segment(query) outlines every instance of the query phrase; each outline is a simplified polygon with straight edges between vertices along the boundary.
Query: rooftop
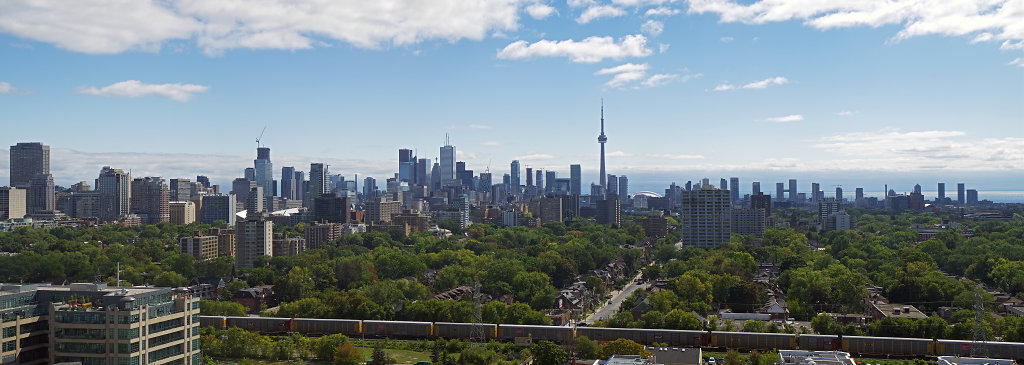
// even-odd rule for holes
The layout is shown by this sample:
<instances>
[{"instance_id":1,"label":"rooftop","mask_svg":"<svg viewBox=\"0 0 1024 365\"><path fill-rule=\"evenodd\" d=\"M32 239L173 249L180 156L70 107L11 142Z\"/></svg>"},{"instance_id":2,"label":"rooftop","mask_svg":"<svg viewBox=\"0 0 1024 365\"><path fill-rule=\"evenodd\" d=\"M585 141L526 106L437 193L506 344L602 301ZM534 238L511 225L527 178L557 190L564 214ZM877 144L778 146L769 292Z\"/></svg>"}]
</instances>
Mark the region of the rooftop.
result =
<instances>
[{"instance_id":1,"label":"rooftop","mask_svg":"<svg viewBox=\"0 0 1024 365\"><path fill-rule=\"evenodd\" d=\"M812 351L790 350L779 350L779 354L781 362L787 365L855 365L855 363L850 357L849 353L834 351Z\"/></svg>"},{"instance_id":2,"label":"rooftop","mask_svg":"<svg viewBox=\"0 0 1024 365\"><path fill-rule=\"evenodd\" d=\"M1014 364L1014 360L982 358L964 357L952 356L942 356L938 358L938 365L984 365L988 364L995 365L1010 365Z\"/></svg>"}]
</instances>

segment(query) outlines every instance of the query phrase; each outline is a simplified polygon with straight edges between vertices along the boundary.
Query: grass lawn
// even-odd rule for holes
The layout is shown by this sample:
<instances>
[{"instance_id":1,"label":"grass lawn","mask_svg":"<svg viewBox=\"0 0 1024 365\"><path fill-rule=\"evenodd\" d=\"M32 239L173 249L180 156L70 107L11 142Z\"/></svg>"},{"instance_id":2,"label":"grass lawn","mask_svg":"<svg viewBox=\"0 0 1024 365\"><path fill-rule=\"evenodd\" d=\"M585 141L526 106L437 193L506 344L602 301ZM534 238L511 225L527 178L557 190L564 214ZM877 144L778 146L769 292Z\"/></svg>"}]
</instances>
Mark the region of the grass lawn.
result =
<instances>
[{"instance_id":1,"label":"grass lawn","mask_svg":"<svg viewBox=\"0 0 1024 365\"><path fill-rule=\"evenodd\" d=\"M397 362L397 364L413 364L419 361L430 361L431 352L419 352L406 350L384 349L385 354L389 357L394 358ZM362 350L366 359L371 359L372 357L373 347L356 347Z\"/></svg>"}]
</instances>

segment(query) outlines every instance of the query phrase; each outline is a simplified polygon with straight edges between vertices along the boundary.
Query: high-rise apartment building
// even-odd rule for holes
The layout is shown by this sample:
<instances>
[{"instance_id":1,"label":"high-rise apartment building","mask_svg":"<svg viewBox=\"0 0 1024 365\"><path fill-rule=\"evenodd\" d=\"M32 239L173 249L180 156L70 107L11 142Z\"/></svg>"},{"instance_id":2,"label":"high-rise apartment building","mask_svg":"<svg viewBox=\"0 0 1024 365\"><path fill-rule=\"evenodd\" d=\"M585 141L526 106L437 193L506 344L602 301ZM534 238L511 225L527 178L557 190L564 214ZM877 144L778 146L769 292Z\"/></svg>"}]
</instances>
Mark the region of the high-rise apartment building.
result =
<instances>
[{"instance_id":1,"label":"high-rise apartment building","mask_svg":"<svg viewBox=\"0 0 1024 365\"><path fill-rule=\"evenodd\" d=\"M236 222L236 196L233 194L216 194L214 195L206 195L201 198L200 222L204 224L213 224L217 221L221 221L230 226L234 226Z\"/></svg>"},{"instance_id":2,"label":"high-rise apartment building","mask_svg":"<svg viewBox=\"0 0 1024 365\"><path fill-rule=\"evenodd\" d=\"M245 202L246 217L253 217L265 212L264 201L265 203L264 191L262 186L257 185L252 187L247 195Z\"/></svg>"},{"instance_id":3,"label":"high-rise apartment building","mask_svg":"<svg viewBox=\"0 0 1024 365\"><path fill-rule=\"evenodd\" d=\"M518 160L513 160L510 165L510 179L511 190L514 195L519 195L519 191L521 190L520 169L520 164Z\"/></svg>"},{"instance_id":4,"label":"high-rise apartment building","mask_svg":"<svg viewBox=\"0 0 1024 365\"><path fill-rule=\"evenodd\" d=\"M578 196L582 195L582 184L581 169L581 165L577 164L571 164L570 167L570 195Z\"/></svg>"},{"instance_id":5,"label":"high-rise apartment building","mask_svg":"<svg viewBox=\"0 0 1024 365\"><path fill-rule=\"evenodd\" d=\"M536 186L544 191L546 191L544 175L545 171L538 169L534 171L536 175L535 182Z\"/></svg>"},{"instance_id":6,"label":"high-rise apartment building","mask_svg":"<svg viewBox=\"0 0 1024 365\"><path fill-rule=\"evenodd\" d=\"M5 221L9 219L21 219L27 214L26 207L26 192L24 189L13 187L0 187L0 221Z\"/></svg>"},{"instance_id":7,"label":"high-rise apartment building","mask_svg":"<svg viewBox=\"0 0 1024 365\"><path fill-rule=\"evenodd\" d=\"M799 200L798 199L799 195L797 185L797 179L790 179L789 182L789 200L794 202Z\"/></svg>"},{"instance_id":8,"label":"high-rise apartment building","mask_svg":"<svg viewBox=\"0 0 1024 365\"><path fill-rule=\"evenodd\" d=\"M730 214L732 233L743 235L749 235L762 238L766 227L766 221L765 212L759 208L755 209L745 208L732 208Z\"/></svg>"},{"instance_id":9,"label":"high-rise apartment building","mask_svg":"<svg viewBox=\"0 0 1024 365\"><path fill-rule=\"evenodd\" d=\"M424 186L428 186L430 182L430 175L428 174L430 163L430 159L418 159L416 166L416 180L415 185Z\"/></svg>"},{"instance_id":10,"label":"high-rise apartment building","mask_svg":"<svg viewBox=\"0 0 1024 365\"><path fill-rule=\"evenodd\" d=\"M349 214L349 201L348 197L341 197L335 194L326 194L316 199L315 205L315 209L312 213L316 221L335 223L344 223L348 222Z\"/></svg>"},{"instance_id":11,"label":"high-rise apartment building","mask_svg":"<svg viewBox=\"0 0 1024 365\"><path fill-rule=\"evenodd\" d=\"M489 192L491 188L492 184L492 174L488 172L483 172L485 173L480 173L479 178L478 187L477 191L485 192Z\"/></svg>"},{"instance_id":12,"label":"high-rise apartment building","mask_svg":"<svg viewBox=\"0 0 1024 365\"><path fill-rule=\"evenodd\" d=\"M560 197L548 196L540 199L539 206L539 217L542 224L553 222L558 222L562 221L563 213L562 199Z\"/></svg>"},{"instance_id":13,"label":"high-rise apartment building","mask_svg":"<svg viewBox=\"0 0 1024 365\"><path fill-rule=\"evenodd\" d=\"M526 167L525 171L526 181L526 186L528 187L532 187L535 185L533 184L534 178L533 173L533 169L529 167Z\"/></svg>"},{"instance_id":14,"label":"high-rise apartment building","mask_svg":"<svg viewBox=\"0 0 1024 365\"><path fill-rule=\"evenodd\" d=\"M786 191L784 183L777 183L776 186L776 200L779 201L783 201L784 192Z\"/></svg>"},{"instance_id":15,"label":"high-rise apartment building","mask_svg":"<svg viewBox=\"0 0 1024 365\"><path fill-rule=\"evenodd\" d=\"M28 188L33 177L40 174L50 174L50 147L37 142L31 142L29 143L18 143L10 148L10 187Z\"/></svg>"},{"instance_id":16,"label":"high-rise apartment building","mask_svg":"<svg viewBox=\"0 0 1024 365\"><path fill-rule=\"evenodd\" d=\"M9 319L1 323L3 346L0 353L5 364L169 364L200 365L199 305L200 297L185 290L145 286L127 287L109 287L105 284L75 283L68 285L29 284L5 284L0 287L0 305Z\"/></svg>"},{"instance_id":17,"label":"high-rise apartment building","mask_svg":"<svg viewBox=\"0 0 1024 365\"><path fill-rule=\"evenodd\" d=\"M383 197L379 197L366 202L365 207L365 221L370 224L390 223L392 216L400 212L401 203L397 201L390 201Z\"/></svg>"},{"instance_id":18,"label":"high-rise apartment building","mask_svg":"<svg viewBox=\"0 0 1024 365\"><path fill-rule=\"evenodd\" d=\"M943 200L946 198L945 193L945 183L938 183L937 186L937 200Z\"/></svg>"},{"instance_id":19,"label":"high-rise apartment building","mask_svg":"<svg viewBox=\"0 0 1024 365\"><path fill-rule=\"evenodd\" d=\"M618 197L618 176L610 174L606 176L605 195L607 196L613 196Z\"/></svg>"},{"instance_id":20,"label":"high-rise apartment building","mask_svg":"<svg viewBox=\"0 0 1024 365\"><path fill-rule=\"evenodd\" d=\"M29 184L27 192L27 200L26 209L28 214L32 214L40 212L51 212L55 210L55 197L53 177L50 173L38 174L32 177Z\"/></svg>"},{"instance_id":21,"label":"high-rise apartment building","mask_svg":"<svg viewBox=\"0 0 1024 365\"><path fill-rule=\"evenodd\" d=\"M963 183L958 183L957 186L957 197L958 203L960 206L964 206L966 202L965 197L965 184Z\"/></svg>"},{"instance_id":22,"label":"high-rise apartment building","mask_svg":"<svg viewBox=\"0 0 1024 365\"><path fill-rule=\"evenodd\" d=\"M736 204L739 200L739 177L730 177L729 181L730 199L731 203Z\"/></svg>"},{"instance_id":23,"label":"high-rise apartment building","mask_svg":"<svg viewBox=\"0 0 1024 365\"><path fill-rule=\"evenodd\" d=\"M835 196L836 200L841 202L844 200L843 191L842 187L838 187L837 185Z\"/></svg>"},{"instance_id":24,"label":"high-rise apartment building","mask_svg":"<svg viewBox=\"0 0 1024 365\"><path fill-rule=\"evenodd\" d=\"M154 224L164 222L169 222L170 217L169 194L169 190L163 179L156 177L135 178L131 183L130 212L139 216L145 224Z\"/></svg>"},{"instance_id":25,"label":"high-rise apartment building","mask_svg":"<svg viewBox=\"0 0 1024 365\"><path fill-rule=\"evenodd\" d=\"M254 216L247 216L246 219L238 221L235 228L236 240L236 251L235 255L236 261L236 267L241 268L248 267L252 267L255 259L260 256L273 256L273 222L269 220L262 213Z\"/></svg>"},{"instance_id":26,"label":"high-rise apartment building","mask_svg":"<svg viewBox=\"0 0 1024 365\"><path fill-rule=\"evenodd\" d=\"M967 189L965 192L966 196L966 200L965 205L968 206L974 206L978 204L978 191L975 189Z\"/></svg>"},{"instance_id":27,"label":"high-rise apartment building","mask_svg":"<svg viewBox=\"0 0 1024 365\"><path fill-rule=\"evenodd\" d=\"M204 235L199 231L195 231L191 236L179 238L180 253L192 255L196 261L206 261L218 257L218 237L215 235Z\"/></svg>"},{"instance_id":28,"label":"high-rise apartment building","mask_svg":"<svg viewBox=\"0 0 1024 365\"><path fill-rule=\"evenodd\" d=\"M196 221L196 206L194 202L190 201L176 201L169 203L169 221L174 224L181 225L186 225Z\"/></svg>"},{"instance_id":29,"label":"high-rise apartment building","mask_svg":"<svg viewBox=\"0 0 1024 365\"><path fill-rule=\"evenodd\" d=\"M557 171L551 170L547 170L549 171L545 171L545 187L544 191L548 194L554 193L556 189Z\"/></svg>"},{"instance_id":30,"label":"high-rise apartment building","mask_svg":"<svg viewBox=\"0 0 1024 365\"><path fill-rule=\"evenodd\" d=\"M101 171L97 183L97 190L100 196L100 201L99 218L103 221L112 221L130 213L130 199L131 195L130 184L131 179L128 173L120 169L115 169L105 165Z\"/></svg>"},{"instance_id":31,"label":"high-rise apartment building","mask_svg":"<svg viewBox=\"0 0 1024 365\"><path fill-rule=\"evenodd\" d=\"M758 194L750 196L750 209L761 209L764 213L766 219L770 219L772 211L772 199L770 195L766 195L762 193L758 193Z\"/></svg>"},{"instance_id":32,"label":"high-rise apartment building","mask_svg":"<svg viewBox=\"0 0 1024 365\"><path fill-rule=\"evenodd\" d=\"M620 202L626 201L628 198L628 177L624 175L618 177L618 183L617 192Z\"/></svg>"},{"instance_id":33,"label":"high-rise apartment building","mask_svg":"<svg viewBox=\"0 0 1024 365\"><path fill-rule=\"evenodd\" d=\"M841 202L834 199L829 198L818 201L818 213L820 221L825 221L827 217L828 217L841 211Z\"/></svg>"},{"instance_id":34,"label":"high-rise apartment building","mask_svg":"<svg viewBox=\"0 0 1024 365\"><path fill-rule=\"evenodd\" d=\"M610 195L604 199L598 200L596 206L597 210L596 219L597 224L620 226L621 222L621 210L619 201L617 195ZM606 180L609 182L612 180Z\"/></svg>"},{"instance_id":35,"label":"high-rise apartment building","mask_svg":"<svg viewBox=\"0 0 1024 365\"><path fill-rule=\"evenodd\" d=\"M363 194L363 199L370 199L374 198L377 194L377 184L375 179L371 177L367 177L364 179Z\"/></svg>"},{"instance_id":36,"label":"high-rise apartment building","mask_svg":"<svg viewBox=\"0 0 1024 365\"><path fill-rule=\"evenodd\" d=\"M336 223L330 223L314 222L305 226L304 231L304 235L306 243L308 249L319 249L334 241L336 239L342 237L342 224Z\"/></svg>"},{"instance_id":37,"label":"high-rise apartment building","mask_svg":"<svg viewBox=\"0 0 1024 365\"><path fill-rule=\"evenodd\" d=\"M751 185L751 195L756 195L761 193L761 191L760 182L756 181L753 181Z\"/></svg>"},{"instance_id":38,"label":"high-rise apartment building","mask_svg":"<svg viewBox=\"0 0 1024 365\"><path fill-rule=\"evenodd\" d=\"M196 182L200 183L205 188L209 188L212 186L208 177L203 175L197 175L196 180Z\"/></svg>"},{"instance_id":39,"label":"high-rise apartment building","mask_svg":"<svg viewBox=\"0 0 1024 365\"><path fill-rule=\"evenodd\" d=\"M699 189L682 192L682 204L681 225L682 241L684 245L700 247L713 247L730 241L732 229L731 224L731 213L728 190L717 189L709 185L705 185Z\"/></svg>"}]
</instances>

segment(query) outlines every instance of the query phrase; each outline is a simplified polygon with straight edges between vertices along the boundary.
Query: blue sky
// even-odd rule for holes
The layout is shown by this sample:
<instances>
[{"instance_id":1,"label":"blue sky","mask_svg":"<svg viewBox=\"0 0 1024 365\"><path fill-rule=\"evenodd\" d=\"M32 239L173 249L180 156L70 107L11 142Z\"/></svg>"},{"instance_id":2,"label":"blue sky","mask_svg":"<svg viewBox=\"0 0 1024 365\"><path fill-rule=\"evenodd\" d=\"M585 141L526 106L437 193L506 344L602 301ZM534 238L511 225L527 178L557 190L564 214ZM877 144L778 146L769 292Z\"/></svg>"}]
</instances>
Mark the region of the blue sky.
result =
<instances>
[{"instance_id":1,"label":"blue sky","mask_svg":"<svg viewBox=\"0 0 1024 365\"><path fill-rule=\"evenodd\" d=\"M660 190L670 182L736 176L769 186L788 177L830 185L893 185L906 192L915 183L964 182L981 189L1023 190L1024 166L1024 5L1020 0L962 1L895 0L889 1L774 0L734 2L723 0L512 0L492 1L448 0L312 1L92 0L75 2L11 0L0 3L0 144L39 140L51 146L57 184L94 179L103 164L131 170L135 176L185 177L205 174L225 184L253 163L255 139L266 124L264 143L272 149L275 168L293 165L305 170L310 162L329 162L334 173L385 178L396 170L397 148L417 148L421 157L435 158L447 132L470 169L504 173L516 157L526 166L567 172L570 163L582 163L586 180L596 181L600 102L604 97L609 173L630 175L634 190ZM0 167L0 181L7 181L7 166Z\"/></svg>"}]
</instances>

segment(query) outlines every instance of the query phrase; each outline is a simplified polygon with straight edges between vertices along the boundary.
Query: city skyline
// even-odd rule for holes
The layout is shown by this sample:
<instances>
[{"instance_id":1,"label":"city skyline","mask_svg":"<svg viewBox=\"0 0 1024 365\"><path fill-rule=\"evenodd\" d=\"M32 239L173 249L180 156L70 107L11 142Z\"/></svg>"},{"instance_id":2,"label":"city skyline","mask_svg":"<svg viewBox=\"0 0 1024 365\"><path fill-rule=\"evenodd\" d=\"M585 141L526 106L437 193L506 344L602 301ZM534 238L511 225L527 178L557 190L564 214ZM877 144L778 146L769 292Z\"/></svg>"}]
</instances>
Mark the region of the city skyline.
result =
<instances>
[{"instance_id":1,"label":"city skyline","mask_svg":"<svg viewBox=\"0 0 1024 365\"><path fill-rule=\"evenodd\" d=\"M1014 25L1024 22L1011 1L922 4L913 0L897 1L897 14L874 4L847 5L818 2L798 14L787 1L743 5L725 1L571 1L567 2L515 1L475 7L443 7L431 1L370 11L392 26L382 33L366 32L367 23L344 16L367 5L341 3L282 12L271 1L238 13L183 1L141 1L113 10L100 3L61 4L10 2L0 5L0 71L0 103L6 128L0 143L39 141L53 147L53 176L59 186L90 179L105 165L168 178L207 175L223 186L252 164L254 141L266 125L263 145L274 149L274 165L302 168L312 162L326 162L335 173L383 178L392 175L395 148L411 148L432 161L448 133L467 169L503 171L511 160L536 170L555 169L564 177L570 164L582 164L583 182L598 182L598 149L593 143L602 96L607 104L607 173L630 176L636 191L702 177L740 177L742 181L820 180L823 185L841 184L909 186L961 181L987 190L1019 190L1024 173L1024 143L1019 124L1024 113L1024 33ZM255 14L261 5L280 14L280 19L303 20L267 28ZM96 10L125 21L114 30L90 15ZM409 18L435 20L439 17L467 20L461 28L446 21L409 22ZM316 11L337 16L309 17ZM440 7L445 14L423 12Z\"/></svg>"}]
</instances>

